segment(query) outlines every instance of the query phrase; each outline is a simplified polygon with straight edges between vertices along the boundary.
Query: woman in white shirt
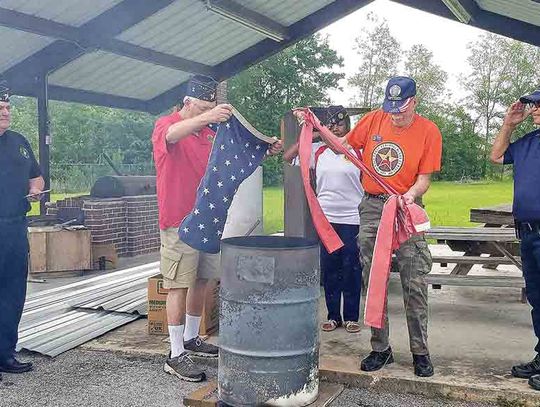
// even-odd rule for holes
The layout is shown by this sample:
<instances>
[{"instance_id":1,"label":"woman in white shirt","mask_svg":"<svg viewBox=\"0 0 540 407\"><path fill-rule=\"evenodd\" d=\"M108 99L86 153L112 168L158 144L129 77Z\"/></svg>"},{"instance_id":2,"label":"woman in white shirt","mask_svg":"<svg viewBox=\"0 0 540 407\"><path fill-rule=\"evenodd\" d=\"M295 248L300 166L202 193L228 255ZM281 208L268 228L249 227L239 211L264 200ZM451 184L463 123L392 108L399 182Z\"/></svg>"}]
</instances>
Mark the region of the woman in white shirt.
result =
<instances>
[{"instance_id":1,"label":"woman in white shirt","mask_svg":"<svg viewBox=\"0 0 540 407\"><path fill-rule=\"evenodd\" d=\"M358 323L362 280L362 270L357 242L360 221L359 217L358 206L363 196L363 191L360 180L361 172L343 154L337 154L322 142L313 142L311 166L315 174L317 198L325 215L344 243L343 247L330 255L321 243L321 270L329 319L322 324L323 331L332 331L343 325L347 331L352 333L360 331L361 327ZM350 118L343 106L331 106L325 109L312 109L316 116L338 137L344 137L350 129ZM298 143L285 151L284 160L298 166ZM341 310L341 300L343 296L343 314ZM357 156L361 153L353 151Z\"/></svg>"}]
</instances>

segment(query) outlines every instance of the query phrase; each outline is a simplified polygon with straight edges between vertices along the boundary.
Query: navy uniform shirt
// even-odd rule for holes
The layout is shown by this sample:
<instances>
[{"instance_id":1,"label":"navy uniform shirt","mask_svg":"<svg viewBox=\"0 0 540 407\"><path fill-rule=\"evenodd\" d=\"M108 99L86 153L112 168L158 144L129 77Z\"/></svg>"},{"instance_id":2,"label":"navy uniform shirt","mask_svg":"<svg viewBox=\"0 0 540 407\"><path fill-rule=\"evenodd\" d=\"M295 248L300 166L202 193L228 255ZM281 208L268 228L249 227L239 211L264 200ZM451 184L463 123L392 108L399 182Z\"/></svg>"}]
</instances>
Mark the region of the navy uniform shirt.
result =
<instances>
[{"instance_id":1,"label":"navy uniform shirt","mask_svg":"<svg viewBox=\"0 0 540 407\"><path fill-rule=\"evenodd\" d=\"M536 130L524 136L513 143L510 144L504 155L504 164L514 164L514 190L513 213L516 220L523 222L540 222L540 130Z\"/></svg>"},{"instance_id":2,"label":"navy uniform shirt","mask_svg":"<svg viewBox=\"0 0 540 407\"><path fill-rule=\"evenodd\" d=\"M40 168L33 153L29 142L20 134L10 130L6 130L0 137L0 218L23 216L30 210L30 204L25 196L29 191L29 179L39 177L41 174Z\"/></svg>"}]
</instances>

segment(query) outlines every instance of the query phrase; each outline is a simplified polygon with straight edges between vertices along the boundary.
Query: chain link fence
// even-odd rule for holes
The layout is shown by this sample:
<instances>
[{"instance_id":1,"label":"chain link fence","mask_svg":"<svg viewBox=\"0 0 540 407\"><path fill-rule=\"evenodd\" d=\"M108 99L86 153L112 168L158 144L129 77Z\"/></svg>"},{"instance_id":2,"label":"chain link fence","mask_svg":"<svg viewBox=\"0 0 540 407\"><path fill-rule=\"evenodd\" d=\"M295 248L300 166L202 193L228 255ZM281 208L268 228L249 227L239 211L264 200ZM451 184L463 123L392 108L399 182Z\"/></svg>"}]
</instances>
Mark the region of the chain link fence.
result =
<instances>
[{"instance_id":1,"label":"chain link fence","mask_svg":"<svg viewBox=\"0 0 540 407\"><path fill-rule=\"evenodd\" d=\"M51 174L51 184L52 190L56 193L85 192L89 192L97 179L102 176L111 175L117 175L108 164L82 163L73 164L67 163L51 163L50 176ZM115 164L115 167L124 175L155 175L155 170L153 162L148 163L130 164Z\"/></svg>"}]
</instances>

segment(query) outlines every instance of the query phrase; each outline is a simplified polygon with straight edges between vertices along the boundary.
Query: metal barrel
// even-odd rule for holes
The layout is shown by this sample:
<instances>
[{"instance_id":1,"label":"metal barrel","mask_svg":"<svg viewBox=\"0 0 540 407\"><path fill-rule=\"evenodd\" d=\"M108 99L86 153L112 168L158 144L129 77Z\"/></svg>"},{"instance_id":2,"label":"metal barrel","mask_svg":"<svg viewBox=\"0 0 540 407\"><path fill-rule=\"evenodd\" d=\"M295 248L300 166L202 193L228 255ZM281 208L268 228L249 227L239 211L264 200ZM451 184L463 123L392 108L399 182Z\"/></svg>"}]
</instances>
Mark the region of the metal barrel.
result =
<instances>
[{"instance_id":1,"label":"metal barrel","mask_svg":"<svg viewBox=\"0 0 540 407\"><path fill-rule=\"evenodd\" d=\"M218 375L219 399L231 406L256 406L261 404L277 406L303 406L311 403L318 397L318 357L319 351L318 302L320 294L319 281L319 248L317 242L295 237L263 236L224 238L221 247L221 265L222 269L220 299L220 349Z\"/></svg>"}]
</instances>

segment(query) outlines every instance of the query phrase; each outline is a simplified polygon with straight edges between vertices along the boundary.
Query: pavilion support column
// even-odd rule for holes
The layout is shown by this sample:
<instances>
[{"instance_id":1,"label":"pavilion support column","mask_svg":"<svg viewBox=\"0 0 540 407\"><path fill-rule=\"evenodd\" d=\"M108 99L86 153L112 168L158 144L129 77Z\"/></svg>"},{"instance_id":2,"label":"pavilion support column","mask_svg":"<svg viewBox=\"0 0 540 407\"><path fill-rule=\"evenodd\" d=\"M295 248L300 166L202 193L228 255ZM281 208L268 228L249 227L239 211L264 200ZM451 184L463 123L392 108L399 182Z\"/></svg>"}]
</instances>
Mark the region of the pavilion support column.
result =
<instances>
[{"instance_id":1,"label":"pavilion support column","mask_svg":"<svg viewBox=\"0 0 540 407\"><path fill-rule=\"evenodd\" d=\"M292 166L284 162L284 236L302 237L316 240L318 237L312 222L310 212L305 195L299 166ZM300 130L298 123L292 112L288 111L281 120L281 137L284 142L284 147L285 151L298 141Z\"/></svg>"},{"instance_id":2,"label":"pavilion support column","mask_svg":"<svg viewBox=\"0 0 540 407\"><path fill-rule=\"evenodd\" d=\"M37 97L38 109L38 121L39 143L39 162L45 182L45 190L50 189L50 156L49 147L51 143L50 126L48 107L48 78L46 73L36 78L38 93ZM50 202L50 193L47 192L40 202L40 215L46 215L46 202Z\"/></svg>"}]
</instances>

